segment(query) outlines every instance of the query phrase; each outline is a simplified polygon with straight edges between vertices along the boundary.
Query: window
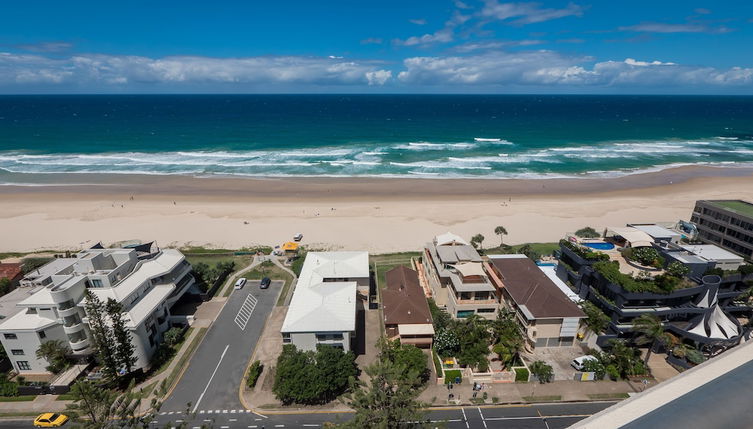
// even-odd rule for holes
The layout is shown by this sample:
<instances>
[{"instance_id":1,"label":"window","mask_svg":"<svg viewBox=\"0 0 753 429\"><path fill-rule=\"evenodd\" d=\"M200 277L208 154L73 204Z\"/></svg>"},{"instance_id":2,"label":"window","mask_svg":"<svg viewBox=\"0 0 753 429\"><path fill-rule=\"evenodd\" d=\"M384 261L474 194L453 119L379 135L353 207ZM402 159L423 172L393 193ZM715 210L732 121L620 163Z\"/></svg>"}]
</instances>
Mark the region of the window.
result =
<instances>
[{"instance_id":1,"label":"window","mask_svg":"<svg viewBox=\"0 0 753 429\"><path fill-rule=\"evenodd\" d=\"M491 313L495 312L495 308L480 308L476 311L479 313Z\"/></svg>"},{"instance_id":2,"label":"window","mask_svg":"<svg viewBox=\"0 0 753 429\"><path fill-rule=\"evenodd\" d=\"M290 333L282 333L283 343L291 343L291 337Z\"/></svg>"},{"instance_id":3,"label":"window","mask_svg":"<svg viewBox=\"0 0 753 429\"><path fill-rule=\"evenodd\" d=\"M459 318L464 318L469 317L474 314L474 310L467 310L463 311L458 311L456 317Z\"/></svg>"},{"instance_id":4,"label":"window","mask_svg":"<svg viewBox=\"0 0 753 429\"><path fill-rule=\"evenodd\" d=\"M92 287L95 288L99 288L103 287L103 283L102 283L101 279L91 279Z\"/></svg>"},{"instance_id":5,"label":"window","mask_svg":"<svg viewBox=\"0 0 753 429\"><path fill-rule=\"evenodd\" d=\"M12 355L20 356L24 355L24 351L21 349L11 349Z\"/></svg>"},{"instance_id":6,"label":"window","mask_svg":"<svg viewBox=\"0 0 753 429\"><path fill-rule=\"evenodd\" d=\"M4 336L5 339L17 339L17 335L12 333L5 333Z\"/></svg>"},{"instance_id":7,"label":"window","mask_svg":"<svg viewBox=\"0 0 753 429\"><path fill-rule=\"evenodd\" d=\"M31 370L31 367L28 361L17 361L17 365L19 370Z\"/></svg>"},{"instance_id":8,"label":"window","mask_svg":"<svg viewBox=\"0 0 753 429\"><path fill-rule=\"evenodd\" d=\"M43 331L39 331L38 335L40 339L42 339L46 338L46 333Z\"/></svg>"},{"instance_id":9,"label":"window","mask_svg":"<svg viewBox=\"0 0 753 429\"><path fill-rule=\"evenodd\" d=\"M316 335L317 341L325 341L338 340L342 340L344 336L340 333L336 333L338 334L318 334Z\"/></svg>"}]
</instances>

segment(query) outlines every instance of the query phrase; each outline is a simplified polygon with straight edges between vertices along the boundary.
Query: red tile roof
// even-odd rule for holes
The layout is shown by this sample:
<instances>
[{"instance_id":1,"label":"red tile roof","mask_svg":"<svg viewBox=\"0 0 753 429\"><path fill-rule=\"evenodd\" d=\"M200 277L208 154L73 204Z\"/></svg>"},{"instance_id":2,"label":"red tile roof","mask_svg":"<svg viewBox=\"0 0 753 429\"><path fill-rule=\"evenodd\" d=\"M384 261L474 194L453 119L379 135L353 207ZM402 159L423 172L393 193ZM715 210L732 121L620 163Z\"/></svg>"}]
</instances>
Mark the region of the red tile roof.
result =
<instances>
[{"instance_id":1,"label":"red tile roof","mask_svg":"<svg viewBox=\"0 0 753 429\"><path fill-rule=\"evenodd\" d=\"M22 273L22 264L18 263L0 263L0 279L7 278L12 280L21 275Z\"/></svg>"},{"instance_id":2,"label":"red tile roof","mask_svg":"<svg viewBox=\"0 0 753 429\"><path fill-rule=\"evenodd\" d=\"M384 323L388 325L395 324L431 324L432 320L426 297L420 285L417 272L402 265L386 272L386 287L382 292Z\"/></svg>"}]
</instances>

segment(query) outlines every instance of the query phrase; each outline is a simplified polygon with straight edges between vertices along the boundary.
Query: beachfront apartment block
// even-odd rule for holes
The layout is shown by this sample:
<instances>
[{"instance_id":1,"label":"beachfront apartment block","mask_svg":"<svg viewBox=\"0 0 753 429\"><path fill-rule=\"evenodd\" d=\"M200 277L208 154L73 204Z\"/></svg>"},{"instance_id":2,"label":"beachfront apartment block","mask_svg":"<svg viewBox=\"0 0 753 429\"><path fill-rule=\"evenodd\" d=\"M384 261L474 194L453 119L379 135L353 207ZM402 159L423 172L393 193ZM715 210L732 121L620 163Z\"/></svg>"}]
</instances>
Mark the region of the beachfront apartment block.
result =
<instances>
[{"instance_id":1,"label":"beachfront apartment block","mask_svg":"<svg viewBox=\"0 0 753 429\"><path fill-rule=\"evenodd\" d=\"M499 295L497 289L491 281L485 269L483 260L476 250L467 242L457 235L448 232L437 236L430 242L425 245L423 251L423 259L424 275L430 286L435 303L441 308L445 309L453 318L464 318L474 314L487 319L496 319L499 307Z\"/></svg>"},{"instance_id":2,"label":"beachfront apartment block","mask_svg":"<svg viewBox=\"0 0 753 429\"><path fill-rule=\"evenodd\" d=\"M85 310L85 294L88 290L104 302L113 299L122 305L127 327L131 333L137 359L135 369L147 367L164 333L170 326L170 307L195 283L190 266L181 252L173 249L160 249L152 243L136 248L123 248L105 249L100 246L80 252L73 257L57 258L26 275L21 281L20 287L2 298L4 305L0 305L3 318L0 328L0 339L15 369L20 373L45 373L49 362L36 358L36 351L44 341L60 340L70 348L72 355L82 357L93 354L93 341L87 322Z\"/></svg>"},{"instance_id":3,"label":"beachfront apartment block","mask_svg":"<svg viewBox=\"0 0 753 429\"><path fill-rule=\"evenodd\" d=\"M411 344L421 348L432 348L434 332L433 321L426 297L420 282L417 272L407 267L401 265L386 272L385 276L386 286L381 292L381 298L386 336L391 340L399 340L401 344Z\"/></svg>"},{"instance_id":4,"label":"beachfront apartment block","mask_svg":"<svg viewBox=\"0 0 753 429\"><path fill-rule=\"evenodd\" d=\"M359 291L367 297L370 284L369 258L368 251L354 252L308 252L280 332L283 340L283 344L292 344L301 350L316 350L317 345L327 345L340 348L347 351L351 349L356 333L356 322L359 309Z\"/></svg>"},{"instance_id":5,"label":"beachfront apartment block","mask_svg":"<svg viewBox=\"0 0 753 429\"><path fill-rule=\"evenodd\" d=\"M492 276L502 294L502 302L507 309L514 311L531 348L552 347L570 347L574 345L581 319L586 317L577 304L562 291L538 265L525 255L513 254L509 255L489 255L489 266L493 272Z\"/></svg>"},{"instance_id":6,"label":"beachfront apartment block","mask_svg":"<svg viewBox=\"0 0 753 429\"><path fill-rule=\"evenodd\" d=\"M698 200L695 205L690 221L696 226L698 232L697 238L706 243L714 244L737 254L748 260L753 260L753 204L740 200Z\"/></svg>"}]
</instances>

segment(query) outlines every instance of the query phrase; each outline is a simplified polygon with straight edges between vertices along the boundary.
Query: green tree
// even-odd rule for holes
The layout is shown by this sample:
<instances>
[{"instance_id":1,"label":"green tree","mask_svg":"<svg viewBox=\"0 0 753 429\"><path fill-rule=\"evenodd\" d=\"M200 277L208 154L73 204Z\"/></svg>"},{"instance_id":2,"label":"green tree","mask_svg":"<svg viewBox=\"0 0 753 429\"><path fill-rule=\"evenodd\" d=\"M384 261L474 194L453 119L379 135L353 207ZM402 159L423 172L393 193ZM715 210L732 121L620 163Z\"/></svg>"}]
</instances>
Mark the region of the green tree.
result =
<instances>
[{"instance_id":1,"label":"green tree","mask_svg":"<svg viewBox=\"0 0 753 429\"><path fill-rule=\"evenodd\" d=\"M483 250L483 242L485 238L482 234L475 234L471 239L471 244L472 244L474 248L479 248L477 249Z\"/></svg>"},{"instance_id":2,"label":"green tree","mask_svg":"<svg viewBox=\"0 0 753 429\"><path fill-rule=\"evenodd\" d=\"M445 357L453 355L459 350L460 343L454 331L448 328L446 328L441 330L435 335L434 344L435 349L440 356Z\"/></svg>"},{"instance_id":3,"label":"green tree","mask_svg":"<svg viewBox=\"0 0 753 429\"><path fill-rule=\"evenodd\" d=\"M428 303L432 318L435 332L439 332L443 330L449 326L452 321L452 317L445 311L439 308L433 298L428 298Z\"/></svg>"},{"instance_id":4,"label":"green tree","mask_svg":"<svg viewBox=\"0 0 753 429\"><path fill-rule=\"evenodd\" d=\"M498 355L500 360L505 366L511 366L515 358L523 349L525 345L525 337L518 323L514 312L507 310L501 310L498 314L497 319L491 323L492 336L492 340L495 344L492 351Z\"/></svg>"},{"instance_id":5,"label":"green tree","mask_svg":"<svg viewBox=\"0 0 753 429\"><path fill-rule=\"evenodd\" d=\"M107 300L106 309L112 326L112 330L115 342L115 359L119 368L124 370L128 373L130 373L137 360L135 353L135 347L132 342L132 338L130 330L126 327L126 323L122 311L122 305L111 298Z\"/></svg>"},{"instance_id":6,"label":"green tree","mask_svg":"<svg viewBox=\"0 0 753 429\"><path fill-rule=\"evenodd\" d=\"M0 278L0 296L1 296L5 295L11 291L12 287L12 285L10 279L6 278L2 278L1 280Z\"/></svg>"},{"instance_id":7,"label":"green tree","mask_svg":"<svg viewBox=\"0 0 753 429\"><path fill-rule=\"evenodd\" d=\"M645 266L655 266L660 264L661 257L655 249L651 247L640 247L632 249L632 259L636 260L641 264Z\"/></svg>"},{"instance_id":8,"label":"green tree","mask_svg":"<svg viewBox=\"0 0 753 429\"><path fill-rule=\"evenodd\" d=\"M527 257L535 262L539 260L542 257L539 253L534 250L530 244L525 244L518 249L518 253L525 255Z\"/></svg>"},{"instance_id":9,"label":"green tree","mask_svg":"<svg viewBox=\"0 0 753 429\"><path fill-rule=\"evenodd\" d=\"M479 316L474 314L461 321L457 321L453 326L454 333L459 341L459 350L456 355L461 364L476 368L483 373L488 369L488 363L487 356L489 352L488 347L491 344L492 334L488 328L489 322Z\"/></svg>"},{"instance_id":10,"label":"green tree","mask_svg":"<svg viewBox=\"0 0 753 429\"><path fill-rule=\"evenodd\" d=\"M333 399L343 393L350 383L350 378L356 376L357 370L355 363L355 357L352 352L346 352L330 346L319 346L316 351L300 351L294 345L286 344L277 361L273 391L279 400L286 404L296 403L303 404L321 404Z\"/></svg>"},{"instance_id":11,"label":"green tree","mask_svg":"<svg viewBox=\"0 0 753 429\"><path fill-rule=\"evenodd\" d=\"M604 378L606 371L604 364L600 360L596 359L588 359L583 361L582 370L584 372L594 372L596 379L600 380Z\"/></svg>"},{"instance_id":12,"label":"green tree","mask_svg":"<svg viewBox=\"0 0 753 429\"><path fill-rule=\"evenodd\" d=\"M503 240L503 236L509 234L504 226L498 226L494 228L494 233L500 237L500 247L504 246Z\"/></svg>"},{"instance_id":13,"label":"green tree","mask_svg":"<svg viewBox=\"0 0 753 429\"><path fill-rule=\"evenodd\" d=\"M177 327L173 327L166 331L164 335L164 342L166 346L171 347L177 345L182 339L185 331L181 328Z\"/></svg>"},{"instance_id":14,"label":"green tree","mask_svg":"<svg viewBox=\"0 0 753 429\"><path fill-rule=\"evenodd\" d=\"M552 381L554 377L553 367L543 361L538 360L533 362L530 367L531 373L537 377L540 383L548 383Z\"/></svg>"},{"instance_id":15,"label":"green tree","mask_svg":"<svg viewBox=\"0 0 753 429\"><path fill-rule=\"evenodd\" d=\"M678 261L674 261L669 263L665 271L670 275L676 277L681 278L685 276L690 272L689 268L685 265Z\"/></svg>"},{"instance_id":16,"label":"green tree","mask_svg":"<svg viewBox=\"0 0 753 429\"><path fill-rule=\"evenodd\" d=\"M652 351L658 344L662 344L666 345L670 343L671 339L665 331L664 327L660 319L656 316L648 313L644 313L633 320L633 331L639 334L635 341L640 345L649 344L644 363L647 364L651 355Z\"/></svg>"},{"instance_id":17,"label":"green tree","mask_svg":"<svg viewBox=\"0 0 753 429\"><path fill-rule=\"evenodd\" d=\"M403 364L396 363L389 359L379 359L364 369L368 377L369 382L355 382L351 393L344 395L344 402L355 411L354 418L340 426L346 428L376 428L397 429L426 427L424 408L427 406L417 400L420 390L415 388L415 381L420 375Z\"/></svg>"},{"instance_id":18,"label":"green tree","mask_svg":"<svg viewBox=\"0 0 753 429\"><path fill-rule=\"evenodd\" d=\"M406 371L416 374L415 380L419 386L428 381L430 373L428 365L427 357L420 349L413 345L407 344L401 344L399 340L392 341L382 336L377 343L377 347L380 351L380 359L387 360L404 367Z\"/></svg>"},{"instance_id":19,"label":"green tree","mask_svg":"<svg viewBox=\"0 0 753 429\"><path fill-rule=\"evenodd\" d=\"M89 321L89 326L98 360L102 366L104 375L113 381L117 376L118 372L117 349L117 343L113 341L114 337L113 331L109 323L107 313L105 306L99 298L87 289L86 296L85 310Z\"/></svg>"},{"instance_id":20,"label":"green tree","mask_svg":"<svg viewBox=\"0 0 753 429\"><path fill-rule=\"evenodd\" d=\"M166 382L163 380L156 390L155 394L146 407L143 406L145 394L133 390L135 382L132 380L127 389L122 393L99 386L91 382L83 380L75 383L71 388L70 394L73 398L73 402L67 406L66 414L70 415L79 427L95 429L112 428L144 429L148 428L162 405L158 398L163 397L167 392Z\"/></svg>"},{"instance_id":21,"label":"green tree","mask_svg":"<svg viewBox=\"0 0 753 429\"><path fill-rule=\"evenodd\" d=\"M614 368L619 378L626 378L633 375L645 374L645 366L640 357L640 351L636 348L628 346L624 340L614 339L609 341L609 354L597 356L605 365L607 373L611 373L610 366Z\"/></svg>"},{"instance_id":22,"label":"green tree","mask_svg":"<svg viewBox=\"0 0 753 429\"><path fill-rule=\"evenodd\" d=\"M593 228L589 226L580 229L575 232L575 236L582 238L599 238L600 234Z\"/></svg>"},{"instance_id":23,"label":"green tree","mask_svg":"<svg viewBox=\"0 0 753 429\"><path fill-rule=\"evenodd\" d=\"M605 314L602 310L590 301L585 301L581 303L581 308L587 317L585 321L586 325L595 333L598 334L602 333L607 327L611 320L611 318Z\"/></svg>"},{"instance_id":24,"label":"green tree","mask_svg":"<svg viewBox=\"0 0 753 429\"><path fill-rule=\"evenodd\" d=\"M40 345L36 352L36 358L46 360L49 364L46 369L52 373L57 374L68 367L69 362L68 357L70 351L67 345L62 340L49 340L40 344Z\"/></svg>"}]
</instances>

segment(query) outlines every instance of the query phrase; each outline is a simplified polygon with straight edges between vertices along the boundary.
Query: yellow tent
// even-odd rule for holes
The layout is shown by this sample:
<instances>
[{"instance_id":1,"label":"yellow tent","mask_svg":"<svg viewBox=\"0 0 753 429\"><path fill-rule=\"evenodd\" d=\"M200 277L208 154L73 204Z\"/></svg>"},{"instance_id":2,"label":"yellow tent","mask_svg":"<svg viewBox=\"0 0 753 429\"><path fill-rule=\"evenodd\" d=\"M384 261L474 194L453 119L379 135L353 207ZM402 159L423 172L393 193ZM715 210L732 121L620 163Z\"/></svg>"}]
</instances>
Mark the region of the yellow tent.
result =
<instances>
[{"instance_id":1,"label":"yellow tent","mask_svg":"<svg viewBox=\"0 0 753 429\"><path fill-rule=\"evenodd\" d=\"M292 242L285 242L282 246L282 250L286 252L297 252L299 245L298 243Z\"/></svg>"}]
</instances>

